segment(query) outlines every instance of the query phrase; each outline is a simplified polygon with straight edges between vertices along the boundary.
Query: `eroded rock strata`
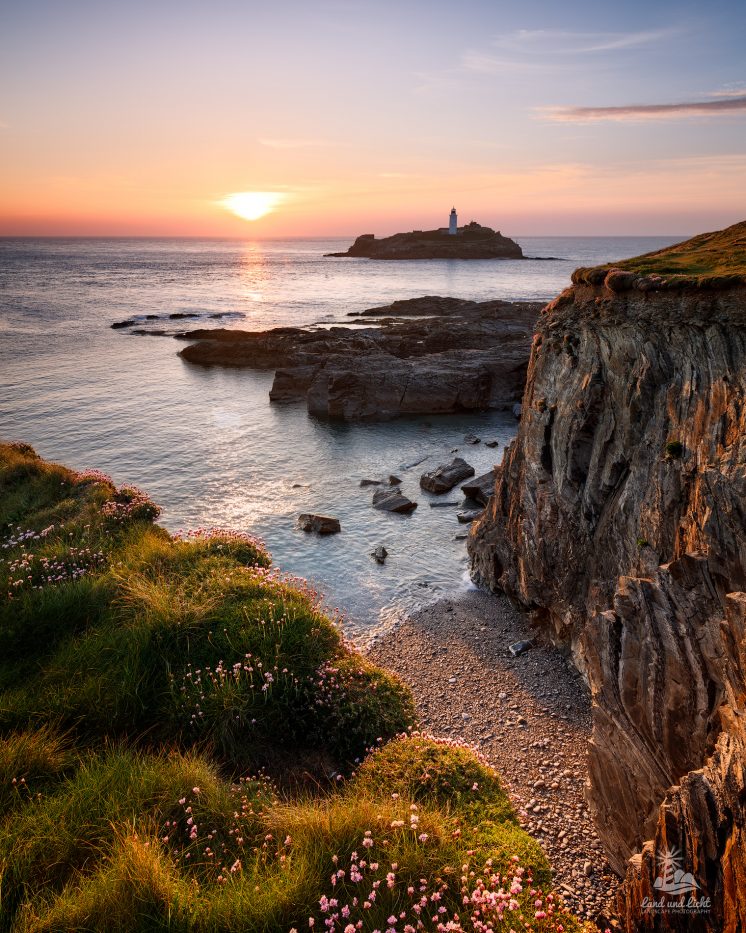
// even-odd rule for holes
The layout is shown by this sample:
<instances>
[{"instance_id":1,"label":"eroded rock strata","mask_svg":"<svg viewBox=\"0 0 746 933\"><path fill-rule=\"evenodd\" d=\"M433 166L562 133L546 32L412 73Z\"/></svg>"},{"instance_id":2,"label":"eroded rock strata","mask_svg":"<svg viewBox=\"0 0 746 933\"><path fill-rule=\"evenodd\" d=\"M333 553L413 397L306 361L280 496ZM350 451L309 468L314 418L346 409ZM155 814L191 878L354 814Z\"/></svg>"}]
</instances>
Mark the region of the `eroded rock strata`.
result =
<instances>
[{"instance_id":1,"label":"eroded rock strata","mask_svg":"<svg viewBox=\"0 0 746 933\"><path fill-rule=\"evenodd\" d=\"M746 736L744 703L746 696L746 288L740 280L605 271L595 277L583 269L573 285L543 311L534 340L518 435L497 472L496 490L483 519L474 527L469 544L476 578L527 606L556 643L566 645L588 681L594 702L588 799L614 869L626 876L618 906L626 929L739 930L746 926ZM699 887L682 894L667 893L663 854L674 849L677 870L691 873ZM710 898L710 908L680 913L669 908L680 897ZM667 904L645 913L645 898Z\"/></svg>"},{"instance_id":2,"label":"eroded rock strata","mask_svg":"<svg viewBox=\"0 0 746 933\"><path fill-rule=\"evenodd\" d=\"M273 401L306 401L310 414L345 420L380 420L408 414L511 408L523 391L533 329L540 307L540 303L478 302L428 296L349 315L356 320L348 327L277 328L260 332L218 329L190 331L179 336L193 342L179 353L188 362L276 370L270 396Z\"/></svg>"}]
</instances>

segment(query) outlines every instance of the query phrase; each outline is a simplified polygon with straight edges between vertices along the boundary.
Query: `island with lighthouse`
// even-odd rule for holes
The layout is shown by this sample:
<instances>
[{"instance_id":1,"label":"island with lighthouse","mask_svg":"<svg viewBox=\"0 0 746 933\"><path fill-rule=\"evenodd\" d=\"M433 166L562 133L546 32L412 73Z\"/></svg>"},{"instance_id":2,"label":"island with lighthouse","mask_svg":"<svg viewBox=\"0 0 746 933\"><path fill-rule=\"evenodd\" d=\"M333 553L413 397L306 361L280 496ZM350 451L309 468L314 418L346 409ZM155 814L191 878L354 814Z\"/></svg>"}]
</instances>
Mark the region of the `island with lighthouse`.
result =
<instances>
[{"instance_id":1,"label":"island with lighthouse","mask_svg":"<svg viewBox=\"0 0 746 933\"><path fill-rule=\"evenodd\" d=\"M388 237L378 239L372 234L359 235L348 251L325 254L332 257L354 257L384 260L459 259L521 259L525 258L518 243L489 227L483 226L473 221L459 228L456 209L452 207L448 226L432 230L417 230L407 233L398 233Z\"/></svg>"}]
</instances>

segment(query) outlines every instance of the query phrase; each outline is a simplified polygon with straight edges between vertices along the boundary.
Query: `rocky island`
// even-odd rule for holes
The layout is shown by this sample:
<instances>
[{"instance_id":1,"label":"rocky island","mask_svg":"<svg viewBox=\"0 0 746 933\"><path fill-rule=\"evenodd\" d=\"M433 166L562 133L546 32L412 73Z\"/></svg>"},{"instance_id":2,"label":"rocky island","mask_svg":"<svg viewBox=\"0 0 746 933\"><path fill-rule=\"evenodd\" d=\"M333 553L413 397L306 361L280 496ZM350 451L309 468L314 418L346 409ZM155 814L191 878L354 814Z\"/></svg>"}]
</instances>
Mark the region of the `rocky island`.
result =
<instances>
[{"instance_id":1,"label":"rocky island","mask_svg":"<svg viewBox=\"0 0 746 933\"><path fill-rule=\"evenodd\" d=\"M738 930L746 924L746 469L746 222L740 224L628 262L575 272L572 286L544 309L534 338L519 432L497 473L496 491L468 543L477 580L530 610L540 631L569 652L591 689L593 725L589 766L589 803L613 868L625 878L617 905L625 930ZM690 895L707 903L695 912L644 911L645 902L680 900L674 889L677 876Z\"/></svg>"},{"instance_id":2,"label":"rocky island","mask_svg":"<svg viewBox=\"0 0 746 933\"><path fill-rule=\"evenodd\" d=\"M534 302L472 301L434 296L427 296L353 313L350 327L275 328L258 332L224 329L199 329L178 335L191 343L180 352L181 357L191 363L276 370L269 398L274 401L305 401L312 415L346 420L384 420L405 414L426 414L512 408L522 394L534 325L542 304Z\"/></svg>"},{"instance_id":3,"label":"rocky island","mask_svg":"<svg viewBox=\"0 0 746 933\"><path fill-rule=\"evenodd\" d=\"M518 243L489 227L483 226L473 221L462 227L457 226L455 208L451 213L450 227L426 231L418 230L407 233L399 233L380 239L371 234L360 235L346 252L325 254L331 257L357 257L386 260L461 259L525 259Z\"/></svg>"}]
</instances>

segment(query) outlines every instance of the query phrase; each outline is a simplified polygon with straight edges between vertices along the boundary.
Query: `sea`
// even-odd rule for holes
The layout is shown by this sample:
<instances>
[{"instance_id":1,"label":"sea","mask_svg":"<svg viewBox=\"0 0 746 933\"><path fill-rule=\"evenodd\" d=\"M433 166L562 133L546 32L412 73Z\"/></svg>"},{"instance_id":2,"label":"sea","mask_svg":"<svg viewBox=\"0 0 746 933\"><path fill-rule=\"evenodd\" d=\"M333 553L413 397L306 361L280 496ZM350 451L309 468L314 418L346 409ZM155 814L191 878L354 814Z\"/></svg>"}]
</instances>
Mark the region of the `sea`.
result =
<instances>
[{"instance_id":1,"label":"sea","mask_svg":"<svg viewBox=\"0 0 746 933\"><path fill-rule=\"evenodd\" d=\"M0 438L30 442L43 457L80 469L97 468L147 491L164 509L159 520L168 530L218 526L248 531L263 539L281 570L314 582L329 609L340 611L347 636L363 644L410 611L470 587L466 546L454 506L430 508L438 498L457 502L459 494L435 497L419 489L420 473L452 458L455 448L480 474L499 463L518 426L511 413L494 412L405 418L382 423L343 424L312 418L303 403L269 403L272 372L197 366L181 361L176 332L196 327L262 329L282 325L328 325L344 323L351 312L428 294L470 299L549 300L568 285L573 268L626 258L670 245L682 237L516 237L527 256L553 259L463 261L443 260L385 262L323 256L347 248L352 238L261 241L178 239L0 239ZM361 479L383 479L393 473L402 478L402 491L420 504L410 516L391 515L371 508L372 488L360 488ZM342 533L322 538L299 531L296 517L304 511L337 516ZM137 336L110 325L134 317L144 329L165 331L161 336ZM498 442L497 448L463 444L467 433ZM382 544L390 554L382 566L370 554Z\"/></svg>"}]
</instances>

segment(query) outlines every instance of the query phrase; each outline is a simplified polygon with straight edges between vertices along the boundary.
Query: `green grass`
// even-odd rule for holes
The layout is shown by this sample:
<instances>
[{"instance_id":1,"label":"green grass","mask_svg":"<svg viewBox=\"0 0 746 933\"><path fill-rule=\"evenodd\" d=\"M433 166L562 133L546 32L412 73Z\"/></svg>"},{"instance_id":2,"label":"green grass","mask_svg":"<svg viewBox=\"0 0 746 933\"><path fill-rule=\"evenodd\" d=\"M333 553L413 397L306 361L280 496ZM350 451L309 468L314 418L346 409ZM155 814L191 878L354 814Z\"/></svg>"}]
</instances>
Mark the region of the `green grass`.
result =
<instances>
[{"instance_id":1,"label":"green grass","mask_svg":"<svg viewBox=\"0 0 746 933\"><path fill-rule=\"evenodd\" d=\"M573 274L573 282L577 284L601 284L609 270L613 269L648 277L661 277L669 287L683 287L689 285L704 287L720 287L746 284L746 220L720 231L702 234L670 247L630 259L591 268L577 269Z\"/></svg>"},{"instance_id":2,"label":"green grass","mask_svg":"<svg viewBox=\"0 0 746 933\"><path fill-rule=\"evenodd\" d=\"M159 509L138 489L118 489L101 474L78 474L42 460L26 445L0 445L0 860L0 931L282 931L325 928L323 921L336 911L335 929L386 930L391 914L434 931L441 905L448 920L460 911L464 930L475 929L462 897L517 884L514 906L494 929L578 929L574 919L562 913L536 918L532 884L547 889L551 875L541 849L521 830L497 775L471 751L414 734L413 702L407 688L346 645L309 586L275 573L263 545L249 536L222 531L174 538L152 523Z\"/></svg>"}]
</instances>

